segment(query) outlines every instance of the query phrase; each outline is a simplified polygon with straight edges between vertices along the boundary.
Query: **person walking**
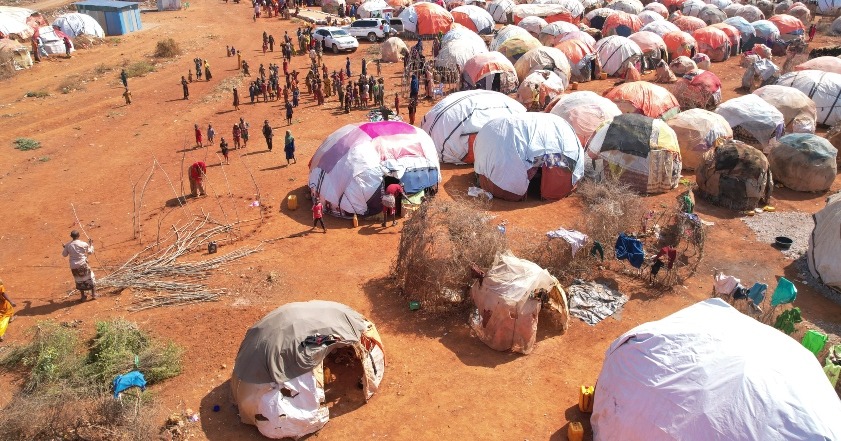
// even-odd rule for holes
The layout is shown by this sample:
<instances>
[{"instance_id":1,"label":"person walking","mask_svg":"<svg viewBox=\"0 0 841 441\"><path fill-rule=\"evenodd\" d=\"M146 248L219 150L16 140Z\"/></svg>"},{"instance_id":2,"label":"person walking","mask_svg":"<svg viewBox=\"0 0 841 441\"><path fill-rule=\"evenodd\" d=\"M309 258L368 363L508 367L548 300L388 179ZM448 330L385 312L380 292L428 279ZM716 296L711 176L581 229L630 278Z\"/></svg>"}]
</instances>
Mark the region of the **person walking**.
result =
<instances>
[{"instance_id":1,"label":"person walking","mask_svg":"<svg viewBox=\"0 0 841 441\"><path fill-rule=\"evenodd\" d=\"M189 94L188 83L185 77L183 76L181 77L181 81L183 92L183 99L185 100L189 99Z\"/></svg>"},{"instance_id":2,"label":"person walking","mask_svg":"<svg viewBox=\"0 0 841 441\"><path fill-rule=\"evenodd\" d=\"M127 88L127 81L128 77L126 72L125 69L122 69L120 74L120 78L122 83L125 88Z\"/></svg>"},{"instance_id":3,"label":"person walking","mask_svg":"<svg viewBox=\"0 0 841 441\"><path fill-rule=\"evenodd\" d=\"M363 76L367 76L367 61L364 57L361 61L361 75Z\"/></svg>"},{"instance_id":4,"label":"person walking","mask_svg":"<svg viewBox=\"0 0 841 441\"><path fill-rule=\"evenodd\" d=\"M351 76L351 62L349 58L350 57L346 57L346 75L349 79Z\"/></svg>"},{"instance_id":5,"label":"person walking","mask_svg":"<svg viewBox=\"0 0 841 441\"><path fill-rule=\"evenodd\" d=\"M229 149L228 144L225 140L224 137L221 137L220 142L220 146L221 152L223 156L225 164L229 164Z\"/></svg>"},{"instance_id":6,"label":"person walking","mask_svg":"<svg viewBox=\"0 0 841 441\"><path fill-rule=\"evenodd\" d=\"M196 77L197 81L201 80L202 76L202 60L199 58L194 58L193 62L194 62L195 69L196 73Z\"/></svg>"},{"instance_id":7,"label":"person walking","mask_svg":"<svg viewBox=\"0 0 841 441\"><path fill-rule=\"evenodd\" d=\"M204 60L204 67L205 77L206 81L210 81L212 78L209 62L206 60Z\"/></svg>"},{"instance_id":8,"label":"person walking","mask_svg":"<svg viewBox=\"0 0 841 441\"><path fill-rule=\"evenodd\" d=\"M417 98L410 98L408 106L409 119L409 123L412 125L416 124L415 123L415 119L418 101Z\"/></svg>"},{"instance_id":9,"label":"person walking","mask_svg":"<svg viewBox=\"0 0 841 441\"><path fill-rule=\"evenodd\" d=\"M87 256L94 253L93 241L89 239L88 243L79 240L80 235L78 231L74 230L70 234L72 241L63 245L62 257L69 257L69 266L75 282L75 289L80 290L82 302L87 300L87 292L90 291L93 299L97 299L95 275L88 264Z\"/></svg>"},{"instance_id":10,"label":"person walking","mask_svg":"<svg viewBox=\"0 0 841 441\"><path fill-rule=\"evenodd\" d=\"M324 233L326 233L326 228L323 221L323 206L320 200L316 199L316 201L312 208L313 218L313 225L311 229L315 229L317 225L321 224L320 225Z\"/></svg>"},{"instance_id":11,"label":"person walking","mask_svg":"<svg viewBox=\"0 0 841 441\"><path fill-rule=\"evenodd\" d=\"M809 29L808 34L808 42L812 42L816 34L817 30L817 28L816 24L812 23Z\"/></svg>"},{"instance_id":12,"label":"person walking","mask_svg":"<svg viewBox=\"0 0 841 441\"><path fill-rule=\"evenodd\" d=\"M11 299L6 292L5 287L2 281L0 281L0 342L3 342L9 323L14 320L14 309L17 305Z\"/></svg>"},{"instance_id":13,"label":"person walking","mask_svg":"<svg viewBox=\"0 0 841 441\"><path fill-rule=\"evenodd\" d=\"M215 130L209 122L207 130L207 138L210 146L214 144L215 134Z\"/></svg>"},{"instance_id":14,"label":"person walking","mask_svg":"<svg viewBox=\"0 0 841 441\"><path fill-rule=\"evenodd\" d=\"M193 197L206 196L206 194L203 183L203 180L206 176L207 169L205 163L201 161L197 161L190 166L188 170L188 178L190 185L191 194Z\"/></svg>"},{"instance_id":15,"label":"person walking","mask_svg":"<svg viewBox=\"0 0 841 441\"><path fill-rule=\"evenodd\" d=\"M412 74L411 76L410 85L410 100L413 99L417 99L419 94L419 81L416 74Z\"/></svg>"},{"instance_id":16,"label":"person walking","mask_svg":"<svg viewBox=\"0 0 841 441\"><path fill-rule=\"evenodd\" d=\"M235 109L235 110L239 111L240 109L239 108L240 100L237 88L233 88L233 105Z\"/></svg>"},{"instance_id":17,"label":"person walking","mask_svg":"<svg viewBox=\"0 0 841 441\"><path fill-rule=\"evenodd\" d=\"M198 124L194 124L194 131L196 144L196 148L201 148L203 145L203 141L202 132Z\"/></svg>"},{"instance_id":18,"label":"person walking","mask_svg":"<svg viewBox=\"0 0 841 441\"><path fill-rule=\"evenodd\" d=\"M400 101L398 93L394 93L394 109L395 115L399 116L400 112Z\"/></svg>"},{"instance_id":19,"label":"person walking","mask_svg":"<svg viewBox=\"0 0 841 441\"><path fill-rule=\"evenodd\" d=\"M248 122L245 122L243 118L240 118L239 125L239 126L241 130L241 135L243 143L243 148L247 148L248 141L249 139L249 128L250 126Z\"/></svg>"},{"instance_id":20,"label":"person walking","mask_svg":"<svg viewBox=\"0 0 841 441\"><path fill-rule=\"evenodd\" d=\"M290 130L286 130L284 150L286 155L287 165L289 165L291 160L293 163L297 163L295 156L295 145L294 138Z\"/></svg>"},{"instance_id":21,"label":"person walking","mask_svg":"<svg viewBox=\"0 0 841 441\"><path fill-rule=\"evenodd\" d=\"M72 44L70 40L66 35L63 39L63 41L66 53L66 57L69 58L71 57Z\"/></svg>"},{"instance_id":22,"label":"person walking","mask_svg":"<svg viewBox=\"0 0 841 441\"><path fill-rule=\"evenodd\" d=\"M131 102L132 95L128 88L126 87L122 95L124 97L126 105L130 105L132 101Z\"/></svg>"},{"instance_id":23,"label":"person walking","mask_svg":"<svg viewBox=\"0 0 841 441\"><path fill-rule=\"evenodd\" d=\"M268 151L272 152L273 144L272 146L273 130L270 125L268 120L265 119L263 129L262 127L262 132L265 138L268 147Z\"/></svg>"},{"instance_id":24,"label":"person walking","mask_svg":"<svg viewBox=\"0 0 841 441\"><path fill-rule=\"evenodd\" d=\"M241 146L240 139L241 141L241 129L239 125L238 124L234 124L233 126L232 133L234 145L234 149L239 149Z\"/></svg>"},{"instance_id":25,"label":"person walking","mask_svg":"<svg viewBox=\"0 0 841 441\"><path fill-rule=\"evenodd\" d=\"M286 115L287 125L291 125L292 124L293 112L293 108L291 104L292 103L287 102L285 105L286 111Z\"/></svg>"}]
</instances>

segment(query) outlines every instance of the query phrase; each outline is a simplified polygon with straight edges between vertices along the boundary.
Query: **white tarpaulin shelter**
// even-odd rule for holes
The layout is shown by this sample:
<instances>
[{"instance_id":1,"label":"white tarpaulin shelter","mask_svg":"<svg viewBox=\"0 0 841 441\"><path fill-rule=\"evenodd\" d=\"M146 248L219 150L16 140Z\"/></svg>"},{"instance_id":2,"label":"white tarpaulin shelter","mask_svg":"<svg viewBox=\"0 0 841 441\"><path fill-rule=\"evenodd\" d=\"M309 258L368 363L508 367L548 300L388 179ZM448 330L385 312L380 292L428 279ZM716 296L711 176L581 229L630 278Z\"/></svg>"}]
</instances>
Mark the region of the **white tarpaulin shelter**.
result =
<instances>
[{"instance_id":1,"label":"white tarpaulin shelter","mask_svg":"<svg viewBox=\"0 0 841 441\"><path fill-rule=\"evenodd\" d=\"M625 37L614 35L598 40L595 47L601 63L602 71L611 76L621 73L628 63L633 63L642 56L642 51L638 45L633 41Z\"/></svg>"},{"instance_id":2,"label":"white tarpaulin shelter","mask_svg":"<svg viewBox=\"0 0 841 441\"><path fill-rule=\"evenodd\" d=\"M788 73L780 77L776 84L792 87L804 93L815 102L817 113L817 123L832 126L841 120L841 84L841 74L814 70L803 70Z\"/></svg>"},{"instance_id":3,"label":"white tarpaulin shelter","mask_svg":"<svg viewBox=\"0 0 841 441\"><path fill-rule=\"evenodd\" d=\"M25 20L23 21L19 20L15 15L7 14L0 12L0 34L8 39L10 35L15 35L21 38L26 39L31 37L33 31L31 27L26 24Z\"/></svg>"},{"instance_id":4,"label":"white tarpaulin shelter","mask_svg":"<svg viewBox=\"0 0 841 441\"><path fill-rule=\"evenodd\" d=\"M569 85L571 73L570 63L566 55L558 48L541 46L530 50L521 56L514 65L519 80L523 81L528 75L537 70L545 70L553 72L560 77L564 84L564 90Z\"/></svg>"},{"instance_id":5,"label":"white tarpaulin shelter","mask_svg":"<svg viewBox=\"0 0 841 441\"><path fill-rule=\"evenodd\" d=\"M507 117L513 115L526 113L526 108L521 104L508 96L498 92L483 90L472 90L453 93L446 97L430 109L424 117L420 124L421 128L431 136L442 162L458 164L473 163L473 146L476 135L485 124L493 119Z\"/></svg>"},{"instance_id":6,"label":"white tarpaulin shelter","mask_svg":"<svg viewBox=\"0 0 841 441\"><path fill-rule=\"evenodd\" d=\"M560 314L560 322L563 330L567 329L569 316L566 296L558 281L546 270L531 261L517 258L508 251L497 255L493 264L483 279L475 282L471 288L471 296L477 308L471 316L470 325L480 339L493 349L500 351L511 351L529 354L534 348L541 304L540 296L545 295L548 299L547 306L555 313Z\"/></svg>"},{"instance_id":7,"label":"white tarpaulin shelter","mask_svg":"<svg viewBox=\"0 0 841 441\"><path fill-rule=\"evenodd\" d=\"M52 25L59 28L65 34L71 38L75 38L79 35L88 35L100 38L105 38L105 33L100 24L90 15L78 13L68 13L60 16L54 20Z\"/></svg>"},{"instance_id":8,"label":"white tarpaulin shelter","mask_svg":"<svg viewBox=\"0 0 841 441\"><path fill-rule=\"evenodd\" d=\"M418 193L426 188L436 186L441 179L438 156L432 139L422 130L406 123L395 121L381 121L377 122L349 124L337 130L327 137L315 152L310 162L309 186L313 199L319 199L324 205L325 212L338 216L367 215L380 212L382 208L381 197L381 188L386 178L399 180L408 194Z\"/></svg>"},{"instance_id":9,"label":"white tarpaulin shelter","mask_svg":"<svg viewBox=\"0 0 841 441\"><path fill-rule=\"evenodd\" d=\"M524 28L514 25L507 25L499 30L489 45L489 49L492 51L496 51L504 43L509 39L517 37L531 37L531 34Z\"/></svg>"},{"instance_id":10,"label":"white tarpaulin shelter","mask_svg":"<svg viewBox=\"0 0 841 441\"><path fill-rule=\"evenodd\" d=\"M487 47L483 40L474 32L460 26L448 32L442 40L442 46L437 58L435 60L436 67L463 70L465 63L476 55L488 52ZM458 37L445 38L457 33Z\"/></svg>"},{"instance_id":11,"label":"white tarpaulin shelter","mask_svg":"<svg viewBox=\"0 0 841 441\"><path fill-rule=\"evenodd\" d=\"M720 299L710 299L681 310L661 320L640 325L627 332L612 343L607 352L597 383L591 420L596 441L744 441L841 440L841 403L814 355L797 341L775 329L741 313Z\"/></svg>"},{"instance_id":12,"label":"white tarpaulin shelter","mask_svg":"<svg viewBox=\"0 0 841 441\"><path fill-rule=\"evenodd\" d=\"M509 23L509 16L513 11L513 9L516 4L513 0L494 0L486 4L486 8L494 19L496 23L500 23L504 24Z\"/></svg>"},{"instance_id":13,"label":"white tarpaulin shelter","mask_svg":"<svg viewBox=\"0 0 841 441\"><path fill-rule=\"evenodd\" d=\"M558 102L552 107L551 112L565 119L573 128L582 144L585 145L597 128L605 122L622 113L615 103L591 91L577 91L562 96Z\"/></svg>"},{"instance_id":14,"label":"white tarpaulin shelter","mask_svg":"<svg viewBox=\"0 0 841 441\"><path fill-rule=\"evenodd\" d=\"M825 207L814 215L815 225L809 240L809 248L807 254L807 260L810 271L813 276L819 277L824 284L841 289L841 247L841 207L841 193L837 193L827 199L827 203Z\"/></svg>"},{"instance_id":15,"label":"white tarpaulin shelter","mask_svg":"<svg viewBox=\"0 0 841 441\"><path fill-rule=\"evenodd\" d=\"M584 173L585 154L578 138L569 123L559 116L548 113L528 112L496 119L487 123L478 132L474 146L474 168L483 189L502 199L516 201L524 199L533 179L539 179L540 198L560 199L571 193Z\"/></svg>"},{"instance_id":16,"label":"white tarpaulin shelter","mask_svg":"<svg viewBox=\"0 0 841 441\"><path fill-rule=\"evenodd\" d=\"M394 13L394 8L383 0L367 0L357 7L357 13L361 18L380 17L384 17L386 13Z\"/></svg>"},{"instance_id":17,"label":"white tarpaulin shelter","mask_svg":"<svg viewBox=\"0 0 841 441\"><path fill-rule=\"evenodd\" d=\"M817 14L824 15L835 16L841 9L841 0L817 0Z\"/></svg>"},{"instance_id":18,"label":"white tarpaulin shelter","mask_svg":"<svg viewBox=\"0 0 841 441\"><path fill-rule=\"evenodd\" d=\"M238 352L230 384L232 395L242 423L256 425L261 434L270 438L299 438L317 431L329 421L329 409L321 404L325 399L323 362L329 353L337 348L351 347L361 363L364 373L360 381L365 400L369 400L378 389L384 374L385 363L382 342L374 324L346 305L334 302L316 301L288 303L271 312L248 330Z\"/></svg>"},{"instance_id":19,"label":"white tarpaulin shelter","mask_svg":"<svg viewBox=\"0 0 841 441\"><path fill-rule=\"evenodd\" d=\"M759 144L763 149L767 148L771 139L780 137L784 131L785 121L783 115L780 111L757 95L751 94L731 99L721 104L716 108L715 112L723 117L730 125L733 130L735 139L743 141L749 144Z\"/></svg>"}]
</instances>

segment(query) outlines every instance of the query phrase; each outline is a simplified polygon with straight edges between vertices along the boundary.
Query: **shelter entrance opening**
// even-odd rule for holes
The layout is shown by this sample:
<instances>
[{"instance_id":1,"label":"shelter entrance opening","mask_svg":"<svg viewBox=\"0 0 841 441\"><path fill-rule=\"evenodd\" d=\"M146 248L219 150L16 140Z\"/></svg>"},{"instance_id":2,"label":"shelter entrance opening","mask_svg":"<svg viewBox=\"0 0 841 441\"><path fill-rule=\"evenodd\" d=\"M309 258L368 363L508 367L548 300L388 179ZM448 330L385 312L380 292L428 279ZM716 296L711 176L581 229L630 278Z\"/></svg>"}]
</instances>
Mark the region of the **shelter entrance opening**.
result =
<instances>
[{"instance_id":1,"label":"shelter entrance opening","mask_svg":"<svg viewBox=\"0 0 841 441\"><path fill-rule=\"evenodd\" d=\"M325 403L328 407L332 416L337 416L355 409L366 403L363 387L364 368L353 347L345 346L334 349L328 354L323 363L325 398Z\"/></svg>"}]
</instances>

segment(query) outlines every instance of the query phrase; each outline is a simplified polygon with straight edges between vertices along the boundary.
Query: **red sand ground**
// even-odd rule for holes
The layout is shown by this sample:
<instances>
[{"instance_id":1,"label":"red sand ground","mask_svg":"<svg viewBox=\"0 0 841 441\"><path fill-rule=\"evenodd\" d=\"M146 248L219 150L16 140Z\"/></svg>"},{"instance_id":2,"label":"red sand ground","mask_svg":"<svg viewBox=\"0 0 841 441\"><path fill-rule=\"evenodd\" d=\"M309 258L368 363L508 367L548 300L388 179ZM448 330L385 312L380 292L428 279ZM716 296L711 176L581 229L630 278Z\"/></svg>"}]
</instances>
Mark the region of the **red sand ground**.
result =
<instances>
[{"instance_id":1,"label":"red sand ground","mask_svg":"<svg viewBox=\"0 0 841 441\"><path fill-rule=\"evenodd\" d=\"M187 348L183 375L154 388L168 413L189 408L202 412L196 438L215 441L263 439L254 427L240 424L234 407L229 404L227 382L239 344L247 328L273 308L290 301L326 299L344 302L376 321L385 342L388 366L382 390L365 406L352 396L333 404L331 422L313 437L327 439L547 439L566 440L566 422L583 418L576 409L578 385L595 383L609 342L631 327L666 315L709 296L713 267L746 279L772 282L781 275L799 280L792 263L768 245L759 243L735 213L699 202L697 212L716 226L709 228L705 260L695 277L670 292L657 292L632 279L618 276L619 287L632 298L618 319L608 319L593 328L575 319L562 337L541 328L537 348L529 357L493 351L471 336L464 317L436 318L408 311L406 300L387 287L387 277L399 236L400 227L382 229L372 220L354 229L347 220L327 218L328 234L314 233L268 243L263 251L216 273L211 284L231 289L223 302L129 313L126 309L133 299L130 291L81 304L67 294L73 283L59 248L75 225L71 202L98 249L93 266L122 263L142 247L132 236L132 189L157 159L174 182L175 193L160 169L155 173L142 200L143 240L147 245L162 228L201 210L227 221L257 219L257 209L248 207L256 192L248 171L254 175L265 209L265 221L247 223L245 245L309 230L310 215L303 199L309 157L328 134L345 123L364 121L366 114L357 110L348 115L334 111L335 102L318 109L305 94L291 128L297 139L299 164L286 167L281 147L267 153L259 128L266 118L276 127L275 145L281 144L285 126L279 103L244 105L235 113L227 90L218 101L206 100L222 81L236 74L236 59L224 56L225 44L240 48L256 74L259 63L280 62L280 52L263 55L259 46L264 29L278 37L286 30L293 34L296 24L271 18L252 23L249 5L199 0L183 11L142 14L145 29L65 59L49 60L4 82L0 95L0 189L4 213L0 244L0 274L19 307L18 320L11 325L5 346L26 340L24 330L41 320L83 320L82 330L91 334L95 320L123 316ZM493 203L492 210L516 226L545 232L578 212L576 198L554 202ZM231 164L221 169L215 149L186 150L193 143L192 124L214 123L218 136L230 137L230 127L241 116L251 123L252 141L247 149L232 152ZM129 80L135 103L125 106L117 77L121 63L149 58L157 41L172 36L186 49L183 56L160 64L156 73ZM181 190L181 165L206 158L209 168L209 198L189 201L186 210L164 208ZM800 283L797 304L807 319L841 322L841 308ZM824 195L777 190L773 204L781 211L815 212L823 206ZM210 59L214 80L191 84L189 101L181 100L180 76L187 73L195 56ZM724 99L736 97L742 71L734 59L712 66L724 83ZM472 170L445 166L442 197L465 193ZM0 375L0 407L9 404L21 381L15 375ZM84 90L61 95L57 85L72 74L89 79ZM43 143L42 149L23 153L11 148L11 140L24 135ZM396 90L400 67L393 64L384 68L391 91ZM303 206L292 212L282 202L288 194L297 194ZM342 68L346 55L324 57L330 70ZM371 44L364 42L352 57L355 71ZM52 95L43 99L23 97L26 92L46 88ZM582 84L582 89L604 91L613 81ZM292 66L304 71L307 61L298 56ZM265 282L270 271L280 276L272 283ZM418 122L430 104L424 103L418 112ZM94 71L99 66L112 69L104 74ZM674 194L660 197L671 204Z\"/></svg>"}]
</instances>

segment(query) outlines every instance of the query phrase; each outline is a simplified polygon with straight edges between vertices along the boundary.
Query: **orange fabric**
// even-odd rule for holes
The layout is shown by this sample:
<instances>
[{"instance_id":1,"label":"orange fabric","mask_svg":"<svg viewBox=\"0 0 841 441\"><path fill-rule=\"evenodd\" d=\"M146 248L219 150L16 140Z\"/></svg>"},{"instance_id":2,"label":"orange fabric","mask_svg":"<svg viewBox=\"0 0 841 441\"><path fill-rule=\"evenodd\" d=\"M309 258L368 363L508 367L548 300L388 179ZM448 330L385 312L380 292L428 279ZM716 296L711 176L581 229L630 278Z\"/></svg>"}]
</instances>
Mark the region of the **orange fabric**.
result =
<instances>
[{"instance_id":1,"label":"orange fabric","mask_svg":"<svg viewBox=\"0 0 841 441\"><path fill-rule=\"evenodd\" d=\"M455 23L457 23L475 32L480 31L476 27L475 23L471 19L469 15L463 12L457 11L450 12L451 13Z\"/></svg>"},{"instance_id":2,"label":"orange fabric","mask_svg":"<svg viewBox=\"0 0 841 441\"><path fill-rule=\"evenodd\" d=\"M695 39L690 35L681 31L674 31L666 33L663 38L666 45L671 59L681 56L691 57L692 50L696 45Z\"/></svg>"},{"instance_id":3,"label":"orange fabric","mask_svg":"<svg viewBox=\"0 0 841 441\"><path fill-rule=\"evenodd\" d=\"M418 17L418 35L431 35L441 33L447 33L451 28L454 22L453 16L445 9L433 3L425 2L413 4Z\"/></svg>"},{"instance_id":4,"label":"orange fabric","mask_svg":"<svg viewBox=\"0 0 841 441\"><path fill-rule=\"evenodd\" d=\"M540 194L543 199L561 199L567 197L576 188L572 183L572 171L563 167L542 167L541 174L541 181Z\"/></svg>"},{"instance_id":5,"label":"orange fabric","mask_svg":"<svg viewBox=\"0 0 841 441\"><path fill-rule=\"evenodd\" d=\"M578 25L580 21L580 17L573 17L568 13L561 13L559 14L552 14L545 17L546 23L551 23L559 21L562 21Z\"/></svg>"},{"instance_id":6,"label":"orange fabric","mask_svg":"<svg viewBox=\"0 0 841 441\"><path fill-rule=\"evenodd\" d=\"M703 45L713 49L720 48L730 41L729 37L722 30L712 27L706 27L696 30L691 34L698 44L700 49Z\"/></svg>"},{"instance_id":7,"label":"orange fabric","mask_svg":"<svg viewBox=\"0 0 841 441\"><path fill-rule=\"evenodd\" d=\"M633 82L627 82L609 89L602 95L618 105L622 108L621 102L630 104L640 113L653 118L658 118L667 112L675 108L679 108L679 104L675 97L669 91L662 87L643 81L637 81Z\"/></svg>"},{"instance_id":8,"label":"orange fabric","mask_svg":"<svg viewBox=\"0 0 841 441\"><path fill-rule=\"evenodd\" d=\"M639 17L622 11L616 11L605 19L602 29L602 32L604 36L614 35L616 28L622 25L626 26L634 32L639 31L642 26L642 23Z\"/></svg>"},{"instance_id":9,"label":"orange fabric","mask_svg":"<svg viewBox=\"0 0 841 441\"><path fill-rule=\"evenodd\" d=\"M575 39L577 40L569 40L563 41L555 45L554 47L562 51L566 55L569 60L571 65L576 65L585 56L595 52L595 48L583 41Z\"/></svg>"},{"instance_id":10,"label":"orange fabric","mask_svg":"<svg viewBox=\"0 0 841 441\"><path fill-rule=\"evenodd\" d=\"M728 37L730 39L731 47L736 47L740 45L741 34L739 30L733 26L725 23L717 23L709 26L718 29L725 33Z\"/></svg>"},{"instance_id":11,"label":"orange fabric","mask_svg":"<svg viewBox=\"0 0 841 441\"><path fill-rule=\"evenodd\" d=\"M498 52L487 52L489 53L477 54L466 62L463 68L463 73L464 71L474 84L483 77L492 73L499 72L512 72L516 77L515 69L509 60L502 54Z\"/></svg>"},{"instance_id":12,"label":"orange fabric","mask_svg":"<svg viewBox=\"0 0 841 441\"><path fill-rule=\"evenodd\" d=\"M781 34L790 34L798 31L804 31L804 26L800 19L787 14L776 14L767 20L771 22L777 26Z\"/></svg>"},{"instance_id":13,"label":"orange fabric","mask_svg":"<svg viewBox=\"0 0 841 441\"><path fill-rule=\"evenodd\" d=\"M462 159L463 162L467 164L473 164L475 160L474 157L474 147L475 139L478 133L473 133L468 135L468 151L466 155Z\"/></svg>"},{"instance_id":14,"label":"orange fabric","mask_svg":"<svg viewBox=\"0 0 841 441\"><path fill-rule=\"evenodd\" d=\"M708 26L702 19L696 17L688 16L681 16L676 18L673 22L678 28L685 32L689 32L690 33L696 30Z\"/></svg>"}]
</instances>

